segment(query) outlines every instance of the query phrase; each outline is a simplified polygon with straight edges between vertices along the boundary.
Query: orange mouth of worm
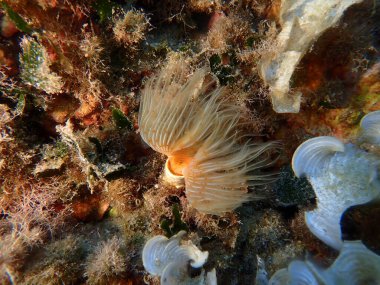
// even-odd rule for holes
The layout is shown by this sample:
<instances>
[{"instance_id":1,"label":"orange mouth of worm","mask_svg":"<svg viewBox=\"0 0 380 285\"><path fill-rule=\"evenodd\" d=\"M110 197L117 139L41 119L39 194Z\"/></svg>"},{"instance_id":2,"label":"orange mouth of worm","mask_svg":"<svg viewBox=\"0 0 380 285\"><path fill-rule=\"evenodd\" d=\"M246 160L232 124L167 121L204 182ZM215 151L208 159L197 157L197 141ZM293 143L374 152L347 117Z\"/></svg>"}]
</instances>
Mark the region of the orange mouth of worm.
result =
<instances>
[{"instance_id":1,"label":"orange mouth of worm","mask_svg":"<svg viewBox=\"0 0 380 285\"><path fill-rule=\"evenodd\" d=\"M168 157L168 167L170 171L174 174L179 176L183 176L183 171L191 162L196 152L193 148L189 148L182 150L178 151L172 155Z\"/></svg>"}]
</instances>

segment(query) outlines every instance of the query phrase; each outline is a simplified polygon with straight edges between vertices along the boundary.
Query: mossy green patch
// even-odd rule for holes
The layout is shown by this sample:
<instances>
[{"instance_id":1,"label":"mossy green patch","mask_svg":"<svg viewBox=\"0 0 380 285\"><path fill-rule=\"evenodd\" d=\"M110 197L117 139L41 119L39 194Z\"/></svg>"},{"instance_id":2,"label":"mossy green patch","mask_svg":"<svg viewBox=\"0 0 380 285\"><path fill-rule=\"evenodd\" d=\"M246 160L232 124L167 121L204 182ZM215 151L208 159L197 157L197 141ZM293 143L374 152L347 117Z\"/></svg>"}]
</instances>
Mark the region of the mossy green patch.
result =
<instances>
[{"instance_id":1,"label":"mossy green patch","mask_svg":"<svg viewBox=\"0 0 380 285\"><path fill-rule=\"evenodd\" d=\"M216 54L212 55L209 59L210 67L212 72L217 76L219 80L222 85L227 85L233 82L234 80L234 75L233 77L234 70L234 66L236 66L236 56L232 51L231 53L227 53L222 56L229 58L229 64L223 64L222 62L222 58L220 55Z\"/></svg>"},{"instance_id":2,"label":"mossy green patch","mask_svg":"<svg viewBox=\"0 0 380 285\"><path fill-rule=\"evenodd\" d=\"M1 4L2 7L6 12L8 16L16 26L19 30L25 33L29 34L33 31L22 17L13 10L7 3L3 2Z\"/></svg>"},{"instance_id":3,"label":"mossy green patch","mask_svg":"<svg viewBox=\"0 0 380 285\"><path fill-rule=\"evenodd\" d=\"M97 0L93 5L93 7L96 11L99 16L100 20L100 23L102 23L106 20L110 19L111 18L113 9L116 5L116 4L109 0Z\"/></svg>"},{"instance_id":4,"label":"mossy green patch","mask_svg":"<svg viewBox=\"0 0 380 285\"><path fill-rule=\"evenodd\" d=\"M118 128L122 129L127 128L125 129L131 130L133 129L133 125L131 121L126 117L122 111L116 108L113 108L112 111L112 117L114 122Z\"/></svg>"},{"instance_id":5,"label":"mossy green patch","mask_svg":"<svg viewBox=\"0 0 380 285\"><path fill-rule=\"evenodd\" d=\"M183 230L187 231L188 229L187 225L181 220L181 215L180 213L178 204L173 204L172 209L173 219L169 219L165 218L161 221L161 228L165 233L166 236L170 238L172 236L176 234L180 231Z\"/></svg>"}]
</instances>

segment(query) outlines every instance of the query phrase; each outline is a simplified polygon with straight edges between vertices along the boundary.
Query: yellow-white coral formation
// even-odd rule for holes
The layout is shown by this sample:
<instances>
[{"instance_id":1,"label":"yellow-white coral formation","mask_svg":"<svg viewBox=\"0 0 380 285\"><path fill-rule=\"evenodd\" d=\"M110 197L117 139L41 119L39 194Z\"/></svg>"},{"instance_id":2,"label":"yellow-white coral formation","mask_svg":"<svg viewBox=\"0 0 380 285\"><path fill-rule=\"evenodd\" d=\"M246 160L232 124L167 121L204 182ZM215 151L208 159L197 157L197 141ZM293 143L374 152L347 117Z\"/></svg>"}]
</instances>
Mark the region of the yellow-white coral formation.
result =
<instances>
[{"instance_id":1,"label":"yellow-white coral formation","mask_svg":"<svg viewBox=\"0 0 380 285\"><path fill-rule=\"evenodd\" d=\"M269 53L262 58L260 65L260 70L263 80L270 86L271 98L274 110L279 113L299 113L301 94L289 94L289 82L296 67L313 42L327 29L331 27L338 22L346 9L353 4L361 2L363 0L316 0L312 1L308 0L298 0L294 1L286 0L282 0L281 7L280 22L282 29L277 38L278 47L275 53Z\"/></svg>"},{"instance_id":2,"label":"yellow-white coral formation","mask_svg":"<svg viewBox=\"0 0 380 285\"><path fill-rule=\"evenodd\" d=\"M305 285L335 285L340 284L348 285L371 284L379 284L380 280L380 257L366 248L360 241L345 241L338 257L332 265L327 269L321 269L313 263L309 261L295 261L291 262L287 269L282 269L276 272L269 281L269 285L286 285L290 284Z\"/></svg>"},{"instance_id":3,"label":"yellow-white coral formation","mask_svg":"<svg viewBox=\"0 0 380 285\"><path fill-rule=\"evenodd\" d=\"M189 274L188 269L189 265L194 268L201 268L207 260L208 256L208 251L202 252L190 241L181 245L181 241L186 232L181 230L178 234L169 239L164 236L159 235L152 238L145 244L142 255L144 268L152 275L161 276L161 285L170 284L183 285L188 284L211 285L216 285L216 279L215 270L212 271L205 276L204 270L202 270L200 276L192 278Z\"/></svg>"},{"instance_id":4,"label":"yellow-white coral formation","mask_svg":"<svg viewBox=\"0 0 380 285\"><path fill-rule=\"evenodd\" d=\"M213 81L206 83L207 72L205 68L198 69L189 77L188 65L182 60L178 60L173 63L169 63L156 77L149 79L142 93L139 117L139 125L142 138L155 150L168 156L168 160L166 164L166 180L180 186L182 176L184 177L187 197L191 205L200 211L205 213L220 214L227 211L231 211L245 202L257 198L248 192L248 187L264 184L271 180L271 176L258 173L260 169L270 164L270 160L267 151L272 147L272 143L255 144L248 141L239 144L243 136L239 130L240 109L223 99L223 88L214 88L211 92Z\"/></svg>"},{"instance_id":5,"label":"yellow-white coral formation","mask_svg":"<svg viewBox=\"0 0 380 285\"><path fill-rule=\"evenodd\" d=\"M310 230L320 239L333 248L338 249L342 246L340 226L340 222L341 216L346 209L351 206L366 203L380 196L380 186L378 174L378 170L380 158L373 154L360 149L351 144L344 144L337 139L332 137L318 137L309 140L300 145L294 154L292 164L294 172L298 176L305 175L313 187L317 197L318 208L312 211L305 213L306 222ZM368 130L363 132L368 134Z\"/></svg>"}]
</instances>

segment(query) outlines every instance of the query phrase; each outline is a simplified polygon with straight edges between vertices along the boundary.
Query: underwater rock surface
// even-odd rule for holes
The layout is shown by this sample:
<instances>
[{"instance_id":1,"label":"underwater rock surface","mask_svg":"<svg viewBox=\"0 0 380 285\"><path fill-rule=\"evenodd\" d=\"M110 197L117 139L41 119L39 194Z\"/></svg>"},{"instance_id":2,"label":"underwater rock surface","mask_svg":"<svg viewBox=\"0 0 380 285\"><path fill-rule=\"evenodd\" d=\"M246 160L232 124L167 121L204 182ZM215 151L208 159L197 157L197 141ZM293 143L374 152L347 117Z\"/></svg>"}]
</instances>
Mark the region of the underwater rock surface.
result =
<instances>
[{"instance_id":1,"label":"underwater rock surface","mask_svg":"<svg viewBox=\"0 0 380 285\"><path fill-rule=\"evenodd\" d=\"M190 284L250 285L255 282L265 284L274 273L306 255L324 268L329 268L340 254L313 234L305 220L305 214L329 231L320 230L332 246L344 248L348 240L361 240L363 244L378 254L380 247L376 221L380 218L376 198L379 159L380 65L380 6L372 0L319 1L259 0L228 1L174 0L63 0L2 0L0 7L0 283L6 285L101 284L156 285L183 279ZM161 277L144 267L144 246L157 235L164 245L173 242L175 250L184 251L185 260L170 265ZM294 176L290 165L295 149L309 138L333 136L337 149L309 153L302 158ZM200 266L192 266L188 250L200 253ZM301 261L290 267L310 270L315 277L316 268ZM368 280L379 280L374 270ZM186 238L180 239L182 229L187 232ZM354 255L354 251L347 250L347 258ZM306 177L295 177L304 172Z\"/></svg>"}]
</instances>

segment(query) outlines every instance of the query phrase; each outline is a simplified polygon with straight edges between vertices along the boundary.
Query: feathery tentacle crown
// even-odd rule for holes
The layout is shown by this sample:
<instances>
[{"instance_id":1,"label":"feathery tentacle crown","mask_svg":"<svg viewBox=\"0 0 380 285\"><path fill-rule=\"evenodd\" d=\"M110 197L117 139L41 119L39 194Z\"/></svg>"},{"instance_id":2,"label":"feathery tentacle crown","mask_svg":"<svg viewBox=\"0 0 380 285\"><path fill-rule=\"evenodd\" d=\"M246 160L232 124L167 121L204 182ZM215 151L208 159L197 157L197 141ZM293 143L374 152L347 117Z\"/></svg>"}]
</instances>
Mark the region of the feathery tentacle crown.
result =
<instances>
[{"instance_id":1,"label":"feathery tentacle crown","mask_svg":"<svg viewBox=\"0 0 380 285\"><path fill-rule=\"evenodd\" d=\"M272 180L273 176L257 173L260 169L271 164L268 150L272 148L273 143L255 144L249 141L239 144L244 136L239 130L241 113L238 107L227 102L223 97L223 88L211 88L215 81L207 82L206 78L207 72L206 68L199 69L189 76L190 69L183 59L168 64L157 76L148 80L141 96L139 119L139 125L142 138L155 150L168 156L168 160L165 166L166 180L181 185L180 179L183 175L188 200L192 206L204 213L220 214L234 209L244 202L258 198L248 192L248 187L265 184Z\"/></svg>"}]
</instances>

